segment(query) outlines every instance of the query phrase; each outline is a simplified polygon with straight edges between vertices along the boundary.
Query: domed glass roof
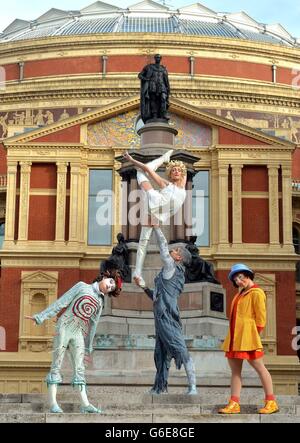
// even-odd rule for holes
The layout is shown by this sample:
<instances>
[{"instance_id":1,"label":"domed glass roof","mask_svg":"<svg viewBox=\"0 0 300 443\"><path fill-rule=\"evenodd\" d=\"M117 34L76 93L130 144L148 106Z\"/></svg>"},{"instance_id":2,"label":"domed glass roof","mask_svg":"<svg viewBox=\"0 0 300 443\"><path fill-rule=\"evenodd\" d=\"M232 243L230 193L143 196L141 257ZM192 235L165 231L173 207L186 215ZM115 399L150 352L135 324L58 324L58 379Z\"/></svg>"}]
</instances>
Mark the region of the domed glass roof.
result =
<instances>
[{"instance_id":1,"label":"domed glass roof","mask_svg":"<svg viewBox=\"0 0 300 443\"><path fill-rule=\"evenodd\" d=\"M14 20L0 35L0 42L27 40L47 37L115 33L153 33L176 34L230 38L293 46L299 46L300 40L294 38L279 24L268 25L257 22L244 12L232 13L217 13L198 3L175 10L151 0L145 0L124 9L98 1L78 11L68 11L52 9L36 19L30 22L18 19Z\"/></svg>"}]
</instances>

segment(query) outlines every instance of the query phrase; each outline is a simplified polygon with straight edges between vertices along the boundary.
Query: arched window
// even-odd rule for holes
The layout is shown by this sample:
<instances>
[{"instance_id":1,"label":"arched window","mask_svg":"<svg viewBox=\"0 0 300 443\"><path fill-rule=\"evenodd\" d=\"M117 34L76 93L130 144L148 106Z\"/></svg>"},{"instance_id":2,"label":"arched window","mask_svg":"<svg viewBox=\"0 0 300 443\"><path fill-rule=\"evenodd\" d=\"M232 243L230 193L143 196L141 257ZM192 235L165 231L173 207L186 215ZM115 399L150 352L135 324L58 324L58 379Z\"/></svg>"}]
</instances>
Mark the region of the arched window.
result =
<instances>
[{"instance_id":1,"label":"arched window","mask_svg":"<svg viewBox=\"0 0 300 443\"><path fill-rule=\"evenodd\" d=\"M31 316L39 312L40 312L46 308L46 299L44 294L40 293L37 293L33 295L31 303ZM46 333L46 325L44 324L41 325L37 328L33 321L32 323L30 323L31 328L30 329L30 335L39 336L44 336Z\"/></svg>"}]
</instances>

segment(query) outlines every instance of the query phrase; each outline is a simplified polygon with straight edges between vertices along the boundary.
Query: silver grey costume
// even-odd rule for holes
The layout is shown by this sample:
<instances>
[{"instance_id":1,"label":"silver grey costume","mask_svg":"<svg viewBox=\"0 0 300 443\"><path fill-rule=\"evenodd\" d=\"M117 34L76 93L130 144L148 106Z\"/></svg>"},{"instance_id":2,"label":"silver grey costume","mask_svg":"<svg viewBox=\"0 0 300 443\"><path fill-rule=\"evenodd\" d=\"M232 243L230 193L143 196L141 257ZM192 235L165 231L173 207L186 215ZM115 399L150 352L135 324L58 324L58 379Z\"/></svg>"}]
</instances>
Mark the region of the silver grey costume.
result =
<instances>
[{"instance_id":1,"label":"silver grey costume","mask_svg":"<svg viewBox=\"0 0 300 443\"><path fill-rule=\"evenodd\" d=\"M51 368L46 380L48 384L58 384L62 382L62 377L60 372L66 349L69 347L73 369L73 374L72 385L86 385L85 376L84 355L92 353L93 347L92 347L97 325L102 311L104 299L103 295L99 289L99 283L95 283L91 285L83 282L79 282L45 310L33 317L38 325L49 319L57 315L61 310L66 309L57 322L54 344L53 358Z\"/></svg>"},{"instance_id":2,"label":"silver grey costume","mask_svg":"<svg viewBox=\"0 0 300 443\"><path fill-rule=\"evenodd\" d=\"M153 309L155 321L156 339L154 358L157 372L152 392L157 394L167 391L168 383L168 376L171 360L174 358L177 369L180 369L183 363L186 371L189 385L188 394L196 394L196 381L194 363L188 352L183 335L179 309L177 304L178 298L183 290L185 279L185 271L183 266L175 262L169 253L167 241L159 228L154 229L160 249L161 258L164 264L163 268L155 279L155 287L154 291L147 288L144 289L148 296L153 299Z\"/></svg>"}]
</instances>

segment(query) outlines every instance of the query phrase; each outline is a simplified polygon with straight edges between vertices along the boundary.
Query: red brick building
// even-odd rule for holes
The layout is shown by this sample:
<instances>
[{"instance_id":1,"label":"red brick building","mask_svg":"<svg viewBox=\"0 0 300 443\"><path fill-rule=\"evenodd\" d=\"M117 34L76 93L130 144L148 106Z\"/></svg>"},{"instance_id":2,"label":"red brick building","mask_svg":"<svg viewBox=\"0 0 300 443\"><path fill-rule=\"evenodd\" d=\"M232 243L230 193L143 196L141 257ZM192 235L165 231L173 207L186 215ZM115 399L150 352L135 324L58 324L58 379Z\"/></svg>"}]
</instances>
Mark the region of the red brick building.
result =
<instances>
[{"instance_id":1,"label":"red brick building","mask_svg":"<svg viewBox=\"0 0 300 443\"><path fill-rule=\"evenodd\" d=\"M5 88L1 90L0 121L0 219L3 232L1 259L0 325L6 332L6 352L0 354L0 388L1 392L41 390L43 373L49 362L53 326L49 324L38 330L24 322L24 315L30 315L46 306L78 280L91 281L98 269L99 261L110 254L116 235L122 228L122 199L118 157L129 147L140 147L136 130L139 123L139 82L136 74L160 52L171 82L170 124L177 128L176 147L190 151L202 159L197 163L193 188L203 190L205 199L203 211L204 225L197 240L202 256L213 263L218 277L228 293L228 303L234 294L226 276L233 263L245 262L256 271L258 281L268 295L268 324L264 337L268 361L280 392L296 392L298 365L292 345L293 329L300 312L296 305L298 293L296 268L300 234L300 171L299 164L300 96L295 69L299 55L299 44L281 27L263 26L243 13L224 16L198 4L175 11L152 1L143 1L125 10L98 2L78 12L51 10L33 22L15 21L0 36L0 64L6 75ZM113 192L112 226L101 227L94 222L99 207L97 192L105 189ZM149 302L133 296L113 301L113 310L151 310ZM8 375L12 366L16 369Z\"/></svg>"}]
</instances>

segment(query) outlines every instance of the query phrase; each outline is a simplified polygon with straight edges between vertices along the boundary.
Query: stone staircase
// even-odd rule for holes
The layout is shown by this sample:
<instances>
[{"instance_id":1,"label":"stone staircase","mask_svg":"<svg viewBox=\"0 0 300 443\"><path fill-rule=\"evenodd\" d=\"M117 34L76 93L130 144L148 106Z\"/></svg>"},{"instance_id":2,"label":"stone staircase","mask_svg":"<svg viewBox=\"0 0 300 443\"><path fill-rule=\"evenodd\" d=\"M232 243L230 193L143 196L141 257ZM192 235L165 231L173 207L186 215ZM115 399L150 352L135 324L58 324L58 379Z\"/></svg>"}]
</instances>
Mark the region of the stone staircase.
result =
<instances>
[{"instance_id":1,"label":"stone staircase","mask_svg":"<svg viewBox=\"0 0 300 443\"><path fill-rule=\"evenodd\" d=\"M257 409L262 406L263 392L259 387L246 387L242 393L241 404L242 414L233 416L222 416L217 413L219 407L223 406L228 401L229 389L225 387L199 387L199 393L196 397L184 395L185 387L170 387L169 394L157 395L151 395L147 393L149 386L89 386L89 398L92 403L102 409L102 414L79 414L79 394L69 386L60 386L58 400L65 414L48 414L47 396L43 394L0 394L0 423L130 423L171 423L175 424L218 423L300 423L300 396L277 396L280 407L280 412L269 416L261 416L257 413Z\"/></svg>"}]
</instances>

